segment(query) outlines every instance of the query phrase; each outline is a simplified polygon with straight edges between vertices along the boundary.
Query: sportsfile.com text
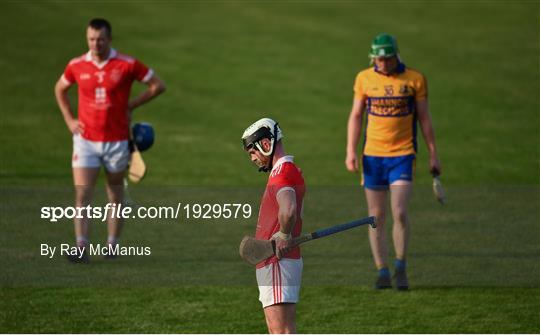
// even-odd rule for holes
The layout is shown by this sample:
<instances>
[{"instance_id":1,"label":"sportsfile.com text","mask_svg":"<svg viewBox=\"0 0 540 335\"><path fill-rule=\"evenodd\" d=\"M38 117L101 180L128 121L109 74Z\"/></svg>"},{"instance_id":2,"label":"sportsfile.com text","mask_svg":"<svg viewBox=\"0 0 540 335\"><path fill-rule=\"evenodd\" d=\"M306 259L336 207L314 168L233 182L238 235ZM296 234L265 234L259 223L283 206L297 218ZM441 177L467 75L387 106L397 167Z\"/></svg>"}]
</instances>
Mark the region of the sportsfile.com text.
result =
<instances>
[{"instance_id":1,"label":"sportsfile.com text","mask_svg":"<svg viewBox=\"0 0 540 335\"><path fill-rule=\"evenodd\" d=\"M253 212L250 204L233 203L221 204L188 204L177 203L176 207L170 206L135 207L127 206L122 204L108 203L103 206L93 206L77 207L69 206L65 207L57 206L47 206L41 207L41 219L49 220L49 222L56 222L63 219L86 218L93 219L97 219L104 222L109 218L128 219L247 219L251 218Z\"/></svg>"}]
</instances>

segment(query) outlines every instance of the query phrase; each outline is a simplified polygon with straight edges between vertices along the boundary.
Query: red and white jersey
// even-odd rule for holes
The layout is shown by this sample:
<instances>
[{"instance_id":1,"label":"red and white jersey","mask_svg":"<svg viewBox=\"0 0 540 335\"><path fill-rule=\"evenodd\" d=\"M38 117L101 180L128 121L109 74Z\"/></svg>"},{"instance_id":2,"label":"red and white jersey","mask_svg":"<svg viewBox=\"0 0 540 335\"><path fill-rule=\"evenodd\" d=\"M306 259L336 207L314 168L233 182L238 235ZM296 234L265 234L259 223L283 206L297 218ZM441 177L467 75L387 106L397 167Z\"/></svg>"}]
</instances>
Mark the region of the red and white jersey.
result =
<instances>
[{"instance_id":1,"label":"red and white jersey","mask_svg":"<svg viewBox=\"0 0 540 335\"><path fill-rule=\"evenodd\" d=\"M296 215L297 219L292 231L292 237L297 237L301 234L302 228L302 213L303 201L305 190L305 183L301 171L293 162L293 156L284 156L277 161L270 173L268 181L261 203L255 237L262 240L270 240L273 235L280 230L280 225L278 219L279 205L277 199L278 193L285 190L294 190L296 194L297 211ZM300 252L300 248L296 246L283 258L299 259L301 257ZM255 266L259 268L278 261L277 257L273 256Z\"/></svg>"},{"instance_id":2,"label":"red and white jersey","mask_svg":"<svg viewBox=\"0 0 540 335\"><path fill-rule=\"evenodd\" d=\"M135 80L146 82L152 78L153 71L132 57L120 54L111 48L109 58L101 63L97 63L92 60L90 52L71 60L67 66L62 76L62 80L68 84L78 83L78 118L85 128L82 137L89 140L103 142L127 140L129 136L128 103L132 85Z\"/></svg>"}]
</instances>

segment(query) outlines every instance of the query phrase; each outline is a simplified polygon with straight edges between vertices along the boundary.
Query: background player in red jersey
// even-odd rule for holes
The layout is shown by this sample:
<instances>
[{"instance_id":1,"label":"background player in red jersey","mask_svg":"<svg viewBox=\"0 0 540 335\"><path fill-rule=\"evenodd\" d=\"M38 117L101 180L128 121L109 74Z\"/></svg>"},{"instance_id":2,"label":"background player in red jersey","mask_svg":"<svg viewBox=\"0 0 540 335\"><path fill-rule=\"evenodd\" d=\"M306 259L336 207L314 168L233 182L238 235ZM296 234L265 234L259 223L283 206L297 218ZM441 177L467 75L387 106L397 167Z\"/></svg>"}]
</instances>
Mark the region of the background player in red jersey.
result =
<instances>
[{"instance_id":1,"label":"background player in red jersey","mask_svg":"<svg viewBox=\"0 0 540 335\"><path fill-rule=\"evenodd\" d=\"M291 239L300 235L302 228L302 210L305 185L301 172L293 162L293 157L286 155L283 147L281 130L276 122L268 118L264 118L259 120L246 129L242 137L244 148L248 153L252 162L258 166L260 171L269 172L270 176L262 199L256 231L256 238L264 240L274 239L276 243L276 255L256 265L256 275L260 293L259 298L263 306L269 333L296 333L296 327L295 322L296 304L299 300L299 295L303 265L299 247L291 247Z\"/></svg>"},{"instance_id":2,"label":"background player in red jersey","mask_svg":"<svg viewBox=\"0 0 540 335\"><path fill-rule=\"evenodd\" d=\"M123 182L130 155L128 142L129 138L129 127L132 111L165 91L165 85L152 70L132 57L121 54L111 47L112 37L111 25L105 19L92 19L87 26L86 35L89 51L81 56L70 61L55 87L56 99L67 126L73 135L73 150L72 163L74 183L76 191L76 207L83 207L90 204L100 167L104 165L107 181L107 194L110 203L120 204L123 200ZM77 245L82 250L88 246L88 218L75 218L74 222ZM117 243L122 224L122 219L108 217L108 243L113 245ZM78 113L75 117L66 93L75 82L78 86ZM149 87L135 98L129 101L132 84L136 80L144 83ZM85 251L68 259L74 262L88 262L88 255Z\"/></svg>"}]
</instances>

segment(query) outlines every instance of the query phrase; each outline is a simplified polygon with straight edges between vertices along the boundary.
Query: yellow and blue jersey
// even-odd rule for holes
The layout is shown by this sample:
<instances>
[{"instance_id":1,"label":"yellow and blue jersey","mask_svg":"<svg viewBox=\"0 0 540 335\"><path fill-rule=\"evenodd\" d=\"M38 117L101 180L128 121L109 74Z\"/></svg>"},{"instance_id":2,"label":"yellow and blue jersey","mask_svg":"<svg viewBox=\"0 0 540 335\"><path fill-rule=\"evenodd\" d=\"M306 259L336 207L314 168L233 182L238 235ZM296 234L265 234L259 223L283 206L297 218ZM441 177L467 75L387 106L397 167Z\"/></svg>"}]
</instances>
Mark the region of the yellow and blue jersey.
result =
<instances>
[{"instance_id":1,"label":"yellow and blue jersey","mask_svg":"<svg viewBox=\"0 0 540 335\"><path fill-rule=\"evenodd\" d=\"M375 66L358 73L354 86L355 98L364 100L367 117L363 154L369 156L392 157L416 154L416 136L417 132L416 123L416 102L427 98L427 85L425 77L419 72L406 67L403 63L399 63L397 70L391 75L385 75L377 71Z\"/></svg>"}]
</instances>

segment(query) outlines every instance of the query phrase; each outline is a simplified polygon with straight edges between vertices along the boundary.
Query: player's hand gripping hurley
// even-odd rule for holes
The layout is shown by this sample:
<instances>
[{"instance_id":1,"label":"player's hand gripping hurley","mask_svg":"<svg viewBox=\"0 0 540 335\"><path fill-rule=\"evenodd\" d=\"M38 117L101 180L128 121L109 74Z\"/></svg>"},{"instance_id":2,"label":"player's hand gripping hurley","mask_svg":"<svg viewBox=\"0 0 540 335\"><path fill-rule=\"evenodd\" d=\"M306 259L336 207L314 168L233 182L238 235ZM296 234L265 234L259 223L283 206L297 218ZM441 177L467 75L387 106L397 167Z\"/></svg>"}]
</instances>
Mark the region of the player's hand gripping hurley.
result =
<instances>
[{"instance_id":1,"label":"player's hand gripping hurley","mask_svg":"<svg viewBox=\"0 0 540 335\"><path fill-rule=\"evenodd\" d=\"M241 242L239 248L240 256L249 264L254 265L274 255L276 251L275 241L271 240L259 240L249 236L245 236ZM359 226L369 224L372 228L376 228L376 217L373 216L369 217L343 224L336 225L331 227L321 229L314 232L302 235L293 239L292 243L292 247L300 244L306 242L340 232Z\"/></svg>"}]
</instances>

